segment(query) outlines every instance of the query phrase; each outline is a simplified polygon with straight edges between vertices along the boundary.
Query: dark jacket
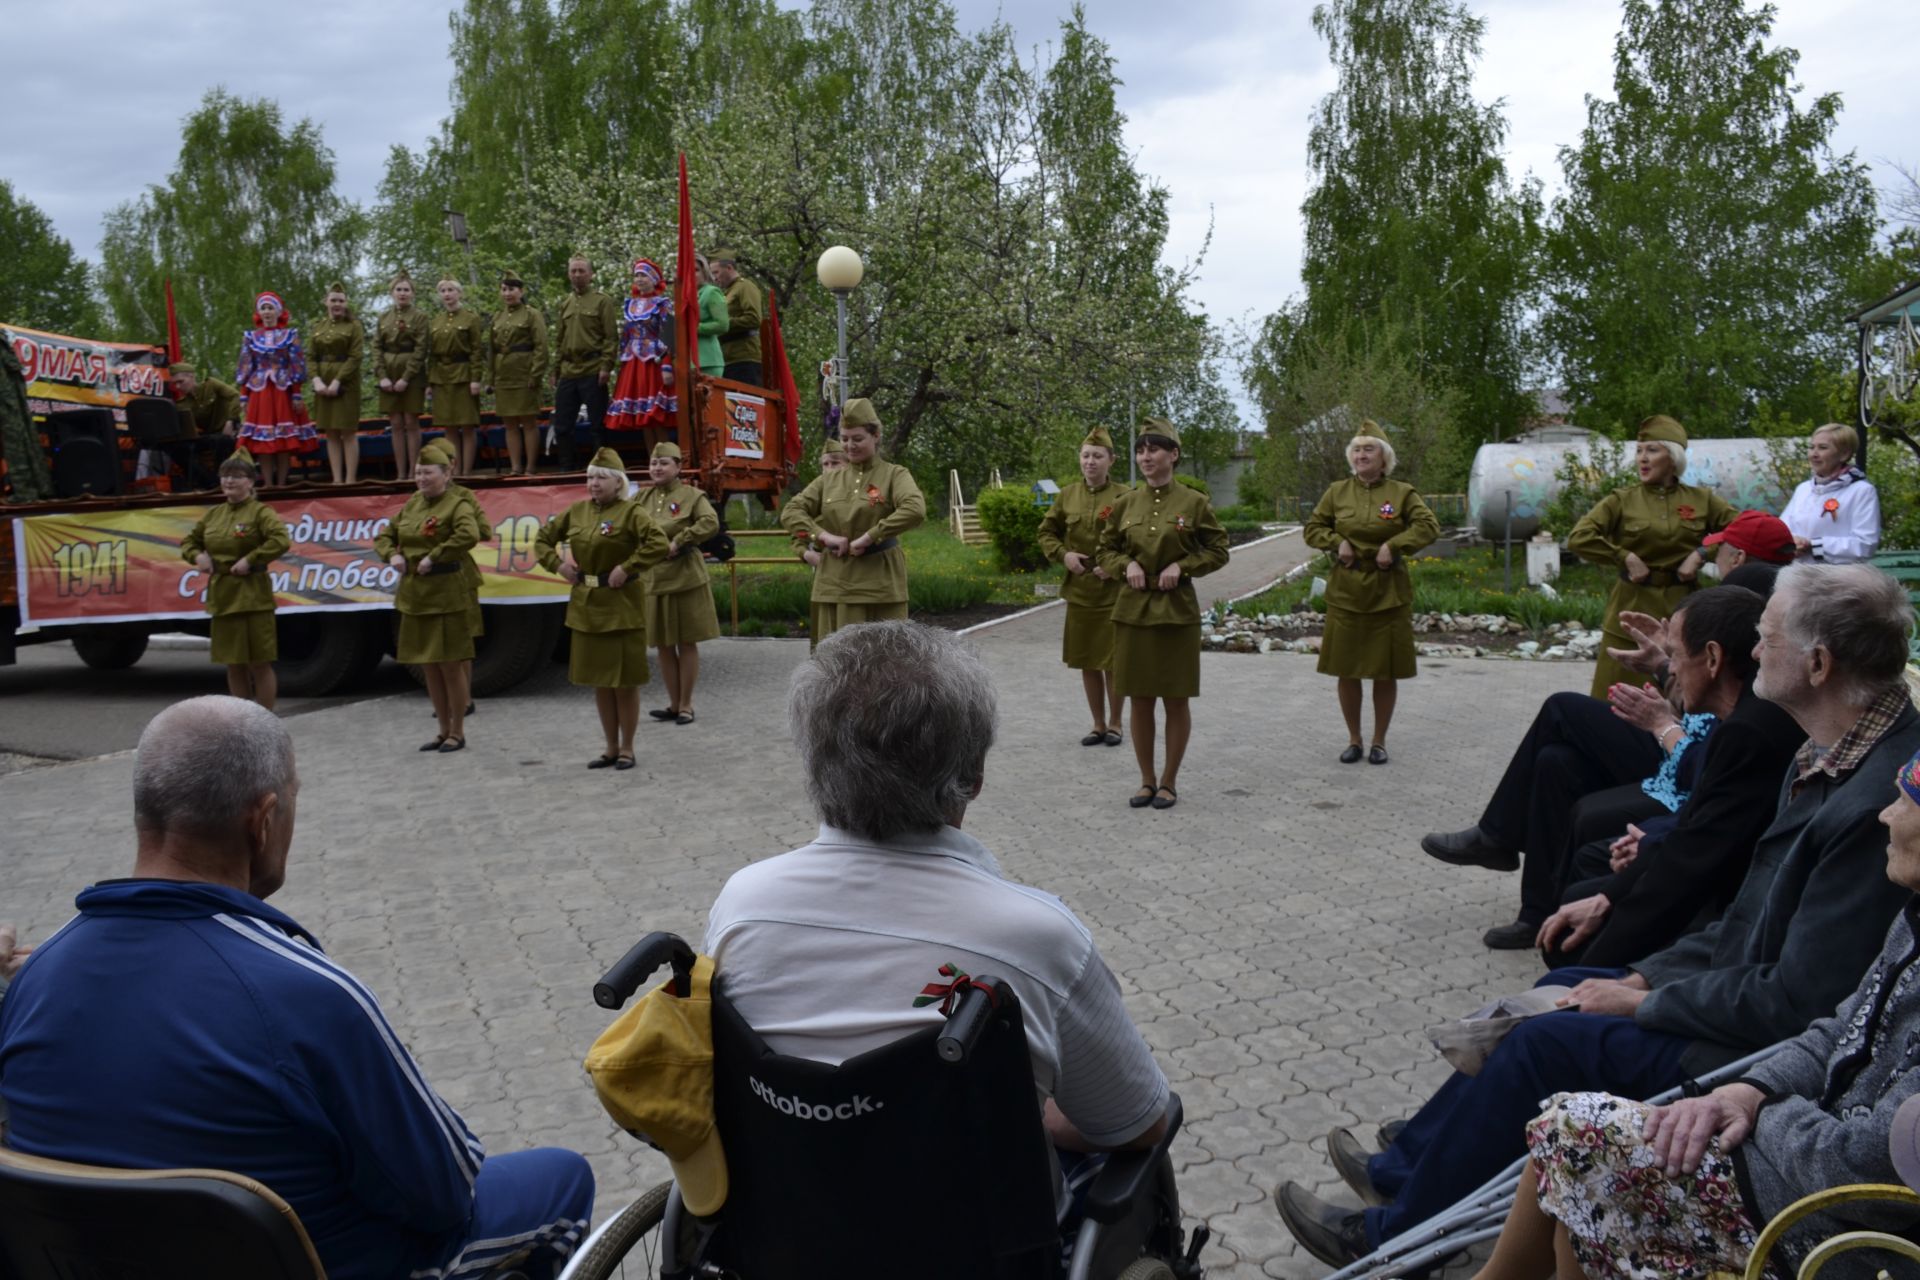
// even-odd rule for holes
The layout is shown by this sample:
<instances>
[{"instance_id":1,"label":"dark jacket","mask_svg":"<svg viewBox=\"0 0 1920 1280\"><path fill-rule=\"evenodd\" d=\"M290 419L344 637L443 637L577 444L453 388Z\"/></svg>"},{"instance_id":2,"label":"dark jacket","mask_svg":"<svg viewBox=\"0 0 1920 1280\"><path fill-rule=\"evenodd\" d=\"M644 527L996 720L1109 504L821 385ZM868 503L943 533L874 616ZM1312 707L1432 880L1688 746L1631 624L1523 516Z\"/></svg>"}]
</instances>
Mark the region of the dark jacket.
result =
<instances>
[{"instance_id":1,"label":"dark jacket","mask_svg":"<svg viewBox=\"0 0 1920 1280\"><path fill-rule=\"evenodd\" d=\"M1698 777L1664 839L1597 888L1611 903L1606 924L1580 955L1580 964L1604 967L1626 966L1676 941L1702 912L1717 914L1731 902L1751 862L1755 847L1775 818L1780 779L1807 735L1782 708L1755 695L1749 686L1732 711L1707 738Z\"/></svg>"},{"instance_id":2,"label":"dark jacket","mask_svg":"<svg viewBox=\"0 0 1920 1280\"><path fill-rule=\"evenodd\" d=\"M1876 816L1894 798L1894 772L1920 749L1920 717L1909 704L1856 768L1839 780L1815 773L1794 796L1791 767L1782 783L1777 815L1756 845L1751 866L1723 919L1632 965L1653 987L1634 1015L1640 1027L1694 1039L1681 1063L1688 1075L1700 1074L1763 1047L1797 1036L1852 992L1878 952L1888 926L1909 895L1885 878L1887 837Z\"/></svg>"}]
</instances>

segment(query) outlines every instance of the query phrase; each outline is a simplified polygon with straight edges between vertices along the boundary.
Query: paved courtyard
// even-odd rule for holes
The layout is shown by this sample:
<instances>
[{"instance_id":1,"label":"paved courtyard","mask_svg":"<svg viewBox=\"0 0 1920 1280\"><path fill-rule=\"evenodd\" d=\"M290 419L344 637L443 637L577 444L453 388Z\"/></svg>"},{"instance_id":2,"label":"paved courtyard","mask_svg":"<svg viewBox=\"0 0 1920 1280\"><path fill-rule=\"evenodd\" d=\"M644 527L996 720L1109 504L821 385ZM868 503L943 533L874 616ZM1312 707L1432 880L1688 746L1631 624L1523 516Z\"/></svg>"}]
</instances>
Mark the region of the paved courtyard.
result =
<instances>
[{"instance_id":1,"label":"paved courtyard","mask_svg":"<svg viewBox=\"0 0 1920 1280\"><path fill-rule=\"evenodd\" d=\"M1444 867L1418 852L1421 832L1470 824L1541 697L1587 684L1585 665L1479 661L1428 662L1403 692L1388 768L1336 763L1344 738L1330 684L1304 655L1207 655L1179 807L1167 813L1125 807L1136 778L1130 750L1078 747L1085 725L1078 680L1057 663L1057 609L974 635L999 679L1002 725L984 793L966 823L1017 878L1056 891L1090 925L1187 1110L1177 1149L1186 1212L1211 1224L1214 1277L1315 1277L1325 1269L1295 1250L1268 1198L1280 1178L1337 1188L1323 1155L1327 1128L1403 1115L1446 1074L1421 1029L1533 980L1533 957L1483 950L1479 932L1513 917L1517 878ZM666 1173L664 1162L605 1120L579 1064L607 1017L590 1000L593 979L644 931L662 927L700 938L707 906L733 869L808 840L813 829L783 725L785 679L807 651L798 641L724 640L707 646L696 726L643 726L637 771L585 771L599 744L588 694L549 686L485 702L462 755L417 754L431 727L424 696L402 694L292 718L303 783L289 884L275 900L372 986L438 1088L495 1152L536 1143L577 1147L593 1160L602 1217ZM129 753L0 775L0 914L40 938L68 917L76 888L130 868Z\"/></svg>"}]
</instances>

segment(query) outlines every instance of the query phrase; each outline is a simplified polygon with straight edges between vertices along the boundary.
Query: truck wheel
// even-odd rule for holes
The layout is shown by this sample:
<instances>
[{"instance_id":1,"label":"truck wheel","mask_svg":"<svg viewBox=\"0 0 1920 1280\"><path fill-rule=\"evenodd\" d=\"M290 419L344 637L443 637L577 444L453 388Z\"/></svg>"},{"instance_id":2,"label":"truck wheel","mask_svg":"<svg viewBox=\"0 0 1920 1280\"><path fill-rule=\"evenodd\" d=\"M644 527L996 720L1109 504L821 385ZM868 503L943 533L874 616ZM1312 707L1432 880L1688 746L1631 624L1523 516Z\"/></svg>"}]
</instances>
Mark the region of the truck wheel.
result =
<instances>
[{"instance_id":1,"label":"truck wheel","mask_svg":"<svg viewBox=\"0 0 1920 1280\"><path fill-rule=\"evenodd\" d=\"M563 606L537 605L482 605L486 633L475 639L471 694L475 697L492 697L524 681L539 669L556 647L564 613ZM409 676L424 686L424 675L420 666L408 665Z\"/></svg>"},{"instance_id":2,"label":"truck wheel","mask_svg":"<svg viewBox=\"0 0 1920 1280\"><path fill-rule=\"evenodd\" d=\"M72 641L75 651L84 663L90 667L102 670L119 670L129 668L136 664L148 649L148 634L141 632L107 630L94 634L76 635Z\"/></svg>"},{"instance_id":3,"label":"truck wheel","mask_svg":"<svg viewBox=\"0 0 1920 1280\"><path fill-rule=\"evenodd\" d=\"M302 697L328 696L359 684L382 658L385 641L383 614L376 612L344 611L327 613L280 614L277 621L279 655L275 665L281 694Z\"/></svg>"}]
</instances>

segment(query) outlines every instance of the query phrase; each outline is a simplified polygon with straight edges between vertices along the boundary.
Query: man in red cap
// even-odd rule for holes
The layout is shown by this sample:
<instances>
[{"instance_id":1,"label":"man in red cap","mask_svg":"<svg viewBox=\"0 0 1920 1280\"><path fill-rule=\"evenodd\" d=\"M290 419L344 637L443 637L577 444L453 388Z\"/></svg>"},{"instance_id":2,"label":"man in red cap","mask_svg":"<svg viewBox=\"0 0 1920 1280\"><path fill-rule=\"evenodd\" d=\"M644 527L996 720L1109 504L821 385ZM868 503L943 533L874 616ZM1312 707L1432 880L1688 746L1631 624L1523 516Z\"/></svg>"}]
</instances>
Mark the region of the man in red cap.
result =
<instances>
[{"instance_id":1,"label":"man in red cap","mask_svg":"<svg viewBox=\"0 0 1920 1280\"><path fill-rule=\"evenodd\" d=\"M1735 569L1750 561L1782 566L1793 563L1796 553L1794 535L1783 520L1771 514L1756 510L1743 510L1724 530L1707 535L1703 545L1720 547L1713 562L1722 580Z\"/></svg>"}]
</instances>

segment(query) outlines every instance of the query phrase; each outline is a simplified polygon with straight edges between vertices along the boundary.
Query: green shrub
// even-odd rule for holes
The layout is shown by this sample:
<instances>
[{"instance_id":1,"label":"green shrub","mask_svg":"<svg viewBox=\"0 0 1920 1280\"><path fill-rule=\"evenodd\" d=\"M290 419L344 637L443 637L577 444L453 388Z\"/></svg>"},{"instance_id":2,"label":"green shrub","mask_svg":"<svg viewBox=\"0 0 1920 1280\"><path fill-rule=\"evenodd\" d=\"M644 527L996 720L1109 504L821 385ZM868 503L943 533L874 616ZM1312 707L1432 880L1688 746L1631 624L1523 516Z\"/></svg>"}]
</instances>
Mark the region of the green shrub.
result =
<instances>
[{"instance_id":1,"label":"green shrub","mask_svg":"<svg viewBox=\"0 0 1920 1280\"><path fill-rule=\"evenodd\" d=\"M1216 509L1215 515L1225 524L1243 523L1257 526L1270 518L1262 509L1242 503Z\"/></svg>"},{"instance_id":2,"label":"green shrub","mask_svg":"<svg viewBox=\"0 0 1920 1280\"><path fill-rule=\"evenodd\" d=\"M1176 473L1174 477L1175 481L1189 488L1195 489L1203 495L1211 497L1210 488L1204 481L1197 477L1186 473Z\"/></svg>"},{"instance_id":3,"label":"green shrub","mask_svg":"<svg viewBox=\"0 0 1920 1280\"><path fill-rule=\"evenodd\" d=\"M1039 545L1036 533L1046 510L1036 505L1029 490L1023 485L1010 485L1000 489L988 488L980 493L977 505L981 525L989 537L1001 567L1009 571L1034 571L1046 567L1047 561Z\"/></svg>"},{"instance_id":4,"label":"green shrub","mask_svg":"<svg viewBox=\"0 0 1920 1280\"><path fill-rule=\"evenodd\" d=\"M1584 459L1578 452L1568 452L1554 473L1561 486L1558 495L1541 509L1542 527L1562 539L1607 494L1639 482L1637 469L1629 446L1618 441L1596 438L1592 443L1590 456Z\"/></svg>"},{"instance_id":5,"label":"green shrub","mask_svg":"<svg viewBox=\"0 0 1920 1280\"><path fill-rule=\"evenodd\" d=\"M1903 444L1881 437L1874 440L1868 454L1868 474L1878 493L1883 522L1882 550L1920 550L1920 468L1912 451Z\"/></svg>"}]
</instances>

